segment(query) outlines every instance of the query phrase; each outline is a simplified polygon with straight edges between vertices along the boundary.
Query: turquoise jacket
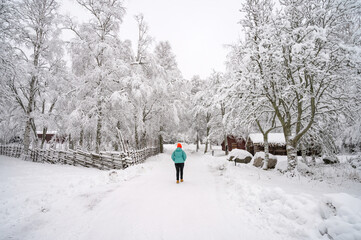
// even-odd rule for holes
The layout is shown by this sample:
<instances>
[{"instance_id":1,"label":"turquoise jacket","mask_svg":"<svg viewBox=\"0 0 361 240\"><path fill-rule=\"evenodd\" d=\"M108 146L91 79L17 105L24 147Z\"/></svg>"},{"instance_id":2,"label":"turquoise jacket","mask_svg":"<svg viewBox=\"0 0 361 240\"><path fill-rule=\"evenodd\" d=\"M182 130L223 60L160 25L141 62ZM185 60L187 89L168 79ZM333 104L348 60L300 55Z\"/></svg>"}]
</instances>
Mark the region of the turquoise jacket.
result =
<instances>
[{"instance_id":1,"label":"turquoise jacket","mask_svg":"<svg viewBox=\"0 0 361 240\"><path fill-rule=\"evenodd\" d=\"M172 154L172 160L176 163L184 163L187 157L185 152L180 148L177 148Z\"/></svg>"}]
</instances>

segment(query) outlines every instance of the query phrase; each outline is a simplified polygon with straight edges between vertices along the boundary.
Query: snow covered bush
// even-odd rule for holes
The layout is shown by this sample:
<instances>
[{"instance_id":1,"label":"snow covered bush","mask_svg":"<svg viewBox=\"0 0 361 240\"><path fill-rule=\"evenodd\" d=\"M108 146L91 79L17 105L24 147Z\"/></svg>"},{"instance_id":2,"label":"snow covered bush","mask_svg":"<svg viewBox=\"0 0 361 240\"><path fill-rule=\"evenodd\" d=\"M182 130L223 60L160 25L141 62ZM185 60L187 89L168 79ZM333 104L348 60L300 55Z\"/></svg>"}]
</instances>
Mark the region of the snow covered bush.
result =
<instances>
[{"instance_id":1,"label":"snow covered bush","mask_svg":"<svg viewBox=\"0 0 361 240\"><path fill-rule=\"evenodd\" d=\"M327 194L323 200L323 205L321 202L320 209L320 214L324 221L323 223L319 225L319 230L322 235L326 235L330 239L361 239L361 203L360 199L353 197L348 194L342 193L335 194Z\"/></svg>"},{"instance_id":2,"label":"snow covered bush","mask_svg":"<svg viewBox=\"0 0 361 240\"><path fill-rule=\"evenodd\" d=\"M253 156L252 154L245 150L237 149L235 149L231 151L228 159L230 161L234 161L240 163L248 163L252 160Z\"/></svg>"},{"instance_id":3,"label":"snow covered bush","mask_svg":"<svg viewBox=\"0 0 361 240\"><path fill-rule=\"evenodd\" d=\"M323 157L323 162L326 164L333 164L338 163L340 162L338 158L335 156L323 156L322 159Z\"/></svg>"},{"instance_id":4,"label":"snow covered bush","mask_svg":"<svg viewBox=\"0 0 361 240\"><path fill-rule=\"evenodd\" d=\"M361 155L357 155L359 156L353 157L347 160L350 165L354 168L360 171L361 171Z\"/></svg>"}]
</instances>

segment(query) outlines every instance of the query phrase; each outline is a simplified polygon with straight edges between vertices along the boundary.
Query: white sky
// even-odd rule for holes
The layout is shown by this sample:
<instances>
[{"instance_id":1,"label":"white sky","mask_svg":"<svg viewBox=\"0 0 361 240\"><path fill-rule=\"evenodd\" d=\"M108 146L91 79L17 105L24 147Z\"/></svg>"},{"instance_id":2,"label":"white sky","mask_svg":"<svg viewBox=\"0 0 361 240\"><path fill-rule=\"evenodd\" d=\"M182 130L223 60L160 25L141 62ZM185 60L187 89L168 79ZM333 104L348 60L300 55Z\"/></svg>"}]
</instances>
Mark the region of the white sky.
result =
<instances>
[{"instance_id":1,"label":"white sky","mask_svg":"<svg viewBox=\"0 0 361 240\"><path fill-rule=\"evenodd\" d=\"M139 13L143 13L146 21L149 26L149 34L157 41L169 41L177 58L178 65L185 78L189 79L194 75L199 75L203 78L207 77L213 70L224 71L225 67L224 64L228 50L223 45L233 43L239 38L241 31L241 27L237 23L240 19L241 15L239 9L241 8L242 0L124 0L125 5L127 12L120 30L121 39L131 39L134 48L137 42L137 28L134 16ZM76 17L81 21L86 19L86 12L73 0L61 0L62 7L62 11Z\"/></svg>"}]
</instances>

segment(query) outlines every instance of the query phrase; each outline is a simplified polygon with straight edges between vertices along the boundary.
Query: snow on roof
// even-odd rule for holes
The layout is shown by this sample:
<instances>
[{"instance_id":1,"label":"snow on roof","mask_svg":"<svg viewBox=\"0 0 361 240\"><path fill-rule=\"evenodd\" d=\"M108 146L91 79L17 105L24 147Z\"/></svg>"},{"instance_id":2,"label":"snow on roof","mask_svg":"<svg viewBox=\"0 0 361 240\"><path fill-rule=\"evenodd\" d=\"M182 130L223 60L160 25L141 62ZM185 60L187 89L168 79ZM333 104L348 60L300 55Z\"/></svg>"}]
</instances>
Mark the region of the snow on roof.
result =
<instances>
[{"instance_id":1,"label":"snow on roof","mask_svg":"<svg viewBox=\"0 0 361 240\"><path fill-rule=\"evenodd\" d=\"M47 134L55 134L53 135L57 134L57 131L47 131L46 135ZM37 134L43 134L43 131L37 131Z\"/></svg>"},{"instance_id":2,"label":"snow on roof","mask_svg":"<svg viewBox=\"0 0 361 240\"><path fill-rule=\"evenodd\" d=\"M286 143L285 138L283 133L269 133L268 136L268 140L269 144L282 145L286 145ZM251 133L253 134L249 134L249 138L254 144L258 144L263 145L264 143L263 137L262 133Z\"/></svg>"},{"instance_id":3,"label":"snow on roof","mask_svg":"<svg viewBox=\"0 0 361 240\"><path fill-rule=\"evenodd\" d=\"M236 158L243 159L247 157L251 157L251 158L253 157L252 154L245 150L239 149L234 149L230 152L230 156L229 154L230 158L232 156Z\"/></svg>"}]
</instances>

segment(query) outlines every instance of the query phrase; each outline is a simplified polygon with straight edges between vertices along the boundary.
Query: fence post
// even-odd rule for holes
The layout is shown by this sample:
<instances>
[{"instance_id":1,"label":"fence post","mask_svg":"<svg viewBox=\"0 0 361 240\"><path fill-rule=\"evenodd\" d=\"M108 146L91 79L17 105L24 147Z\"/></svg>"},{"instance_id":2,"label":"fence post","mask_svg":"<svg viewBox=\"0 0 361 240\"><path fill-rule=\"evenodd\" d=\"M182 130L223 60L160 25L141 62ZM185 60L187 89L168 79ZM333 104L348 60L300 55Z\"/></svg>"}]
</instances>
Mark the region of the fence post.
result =
<instances>
[{"instance_id":1,"label":"fence post","mask_svg":"<svg viewBox=\"0 0 361 240\"><path fill-rule=\"evenodd\" d=\"M74 151L73 156L73 166L75 166L76 162L76 153L78 153Z\"/></svg>"},{"instance_id":2,"label":"fence post","mask_svg":"<svg viewBox=\"0 0 361 240\"><path fill-rule=\"evenodd\" d=\"M88 166L86 159L87 161L87 156L84 156L83 163L85 167L89 167ZM94 165L94 161L93 156L90 152L90 159L93 165Z\"/></svg>"},{"instance_id":3,"label":"fence post","mask_svg":"<svg viewBox=\"0 0 361 240\"><path fill-rule=\"evenodd\" d=\"M111 158L113 169L116 169L115 163L114 156L115 155L111 154Z\"/></svg>"}]
</instances>

